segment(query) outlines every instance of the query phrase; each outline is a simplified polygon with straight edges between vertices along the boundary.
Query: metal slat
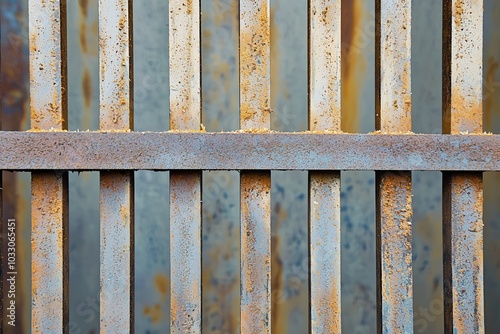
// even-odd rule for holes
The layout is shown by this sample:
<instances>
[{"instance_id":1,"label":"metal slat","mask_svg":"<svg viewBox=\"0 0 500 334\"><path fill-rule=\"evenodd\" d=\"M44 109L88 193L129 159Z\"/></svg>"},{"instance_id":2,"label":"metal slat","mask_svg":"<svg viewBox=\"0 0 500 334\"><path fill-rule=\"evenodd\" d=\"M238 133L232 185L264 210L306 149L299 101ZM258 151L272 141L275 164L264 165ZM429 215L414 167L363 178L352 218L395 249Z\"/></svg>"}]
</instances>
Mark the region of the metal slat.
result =
<instances>
[{"instance_id":1,"label":"metal slat","mask_svg":"<svg viewBox=\"0 0 500 334\"><path fill-rule=\"evenodd\" d=\"M32 174L31 186L32 192L32 234L31 238L32 248L32 333L60 332L65 334L68 330L68 225L68 172L37 172ZM32 130L51 130L59 131L67 129L66 58L66 2L62 0L51 1L31 0L29 4L30 90L31 126Z\"/></svg>"},{"instance_id":2,"label":"metal slat","mask_svg":"<svg viewBox=\"0 0 500 334\"><path fill-rule=\"evenodd\" d=\"M443 237L445 332L464 333L484 333L483 258L483 196L482 173L458 172L443 174ZM462 132L482 133L482 94L483 0L445 0L443 7L443 132L454 134Z\"/></svg>"},{"instance_id":3,"label":"metal slat","mask_svg":"<svg viewBox=\"0 0 500 334\"><path fill-rule=\"evenodd\" d=\"M376 172L376 203L377 284L378 333L409 333L413 331L413 290L412 267L412 212L411 199L412 195L411 172ZM395 133L411 131L411 0L376 0L376 126L378 130Z\"/></svg>"},{"instance_id":4,"label":"metal slat","mask_svg":"<svg viewBox=\"0 0 500 334\"><path fill-rule=\"evenodd\" d=\"M170 221L171 241L170 246L171 266L171 333L201 333L201 199L201 172L181 172L171 171L170 176ZM176 0L169 2L170 82L170 129L175 130L200 130L201 114L201 88L200 1Z\"/></svg>"},{"instance_id":5,"label":"metal slat","mask_svg":"<svg viewBox=\"0 0 500 334\"><path fill-rule=\"evenodd\" d=\"M271 325L271 267L270 263L271 239L270 193L271 185L271 179L269 170L261 172L242 172L240 176L241 194L241 333L270 333ZM240 65L240 129L265 129L270 127L270 13L269 0L240 0L240 33L239 37L240 53L239 59Z\"/></svg>"},{"instance_id":6,"label":"metal slat","mask_svg":"<svg viewBox=\"0 0 500 334\"><path fill-rule=\"evenodd\" d=\"M309 172L309 179L310 283L310 325L312 333L341 333L341 270L340 215L340 187L341 183L339 170L330 172ZM341 0L310 0L309 5L309 97L309 130L318 131L326 130L341 131Z\"/></svg>"},{"instance_id":7,"label":"metal slat","mask_svg":"<svg viewBox=\"0 0 500 334\"><path fill-rule=\"evenodd\" d=\"M271 134L219 133L132 133L50 132L42 133L20 132L0 132L0 169L17 171L57 169L64 170L197 170L397 170L500 171L500 135L400 135L279 133Z\"/></svg>"},{"instance_id":8,"label":"metal slat","mask_svg":"<svg viewBox=\"0 0 500 334\"><path fill-rule=\"evenodd\" d=\"M100 248L100 333L128 333L134 330L133 282L134 270L134 213L133 206L134 202L133 171L113 171L111 172L101 172L100 177ZM99 0L99 51L100 73L100 130L127 131L133 129L133 103L132 0Z\"/></svg>"}]
</instances>

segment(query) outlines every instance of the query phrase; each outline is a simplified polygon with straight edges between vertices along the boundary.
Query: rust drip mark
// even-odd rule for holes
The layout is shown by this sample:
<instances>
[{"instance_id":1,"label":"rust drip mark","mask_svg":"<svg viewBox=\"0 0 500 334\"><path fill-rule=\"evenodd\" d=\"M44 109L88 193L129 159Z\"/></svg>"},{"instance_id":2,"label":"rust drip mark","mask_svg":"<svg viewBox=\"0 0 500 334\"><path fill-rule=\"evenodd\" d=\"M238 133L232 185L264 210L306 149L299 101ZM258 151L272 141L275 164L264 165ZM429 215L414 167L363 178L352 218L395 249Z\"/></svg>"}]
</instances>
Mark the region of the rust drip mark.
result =
<instances>
[{"instance_id":1,"label":"rust drip mark","mask_svg":"<svg viewBox=\"0 0 500 334\"><path fill-rule=\"evenodd\" d=\"M87 67L84 67L84 70L82 82L82 92L83 92L85 108L90 108L92 100L92 84L90 76L90 73Z\"/></svg>"},{"instance_id":2,"label":"rust drip mark","mask_svg":"<svg viewBox=\"0 0 500 334\"><path fill-rule=\"evenodd\" d=\"M360 94L366 72L366 64L367 60L364 55L369 44L375 34L374 25L368 24L362 19L364 15L363 4L360 0L342 0L341 9L342 22L341 27L342 53L341 64L342 81L341 104L342 122L341 127L343 131L350 132L359 132Z\"/></svg>"}]
</instances>

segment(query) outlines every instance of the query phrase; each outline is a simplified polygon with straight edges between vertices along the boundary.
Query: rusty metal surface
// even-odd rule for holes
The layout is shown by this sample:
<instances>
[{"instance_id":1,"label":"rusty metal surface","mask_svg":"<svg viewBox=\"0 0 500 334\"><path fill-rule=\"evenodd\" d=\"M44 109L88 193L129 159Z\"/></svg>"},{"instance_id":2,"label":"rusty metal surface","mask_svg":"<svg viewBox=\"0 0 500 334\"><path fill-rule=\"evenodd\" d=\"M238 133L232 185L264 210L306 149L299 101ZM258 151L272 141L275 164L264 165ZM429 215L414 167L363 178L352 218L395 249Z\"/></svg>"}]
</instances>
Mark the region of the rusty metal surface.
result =
<instances>
[{"instance_id":1,"label":"rusty metal surface","mask_svg":"<svg viewBox=\"0 0 500 334\"><path fill-rule=\"evenodd\" d=\"M378 333L397 332L411 332L413 328L413 287L412 264L412 208L411 203L412 185L410 172L376 172L376 215L377 291ZM406 132L411 130L411 13L412 1L376 0L376 116L376 129L386 132Z\"/></svg>"},{"instance_id":2,"label":"rusty metal surface","mask_svg":"<svg viewBox=\"0 0 500 334\"><path fill-rule=\"evenodd\" d=\"M254 172L241 173L240 178L241 204L241 284L241 320L240 329L242 333L270 333L271 329L271 215L270 208L271 176L269 171L260 173ZM239 60L240 64L240 129L269 129L271 108L270 101L270 60L271 55L270 42L270 0L240 0Z\"/></svg>"},{"instance_id":3,"label":"rusty metal surface","mask_svg":"<svg viewBox=\"0 0 500 334\"><path fill-rule=\"evenodd\" d=\"M201 187L200 182L202 172L177 172L171 174L170 183L170 223L171 229L170 233L171 297L171 333L201 333Z\"/></svg>"},{"instance_id":4,"label":"rusty metal surface","mask_svg":"<svg viewBox=\"0 0 500 334\"><path fill-rule=\"evenodd\" d=\"M99 0L99 45L100 79L100 128L108 130L122 130L133 129L133 56L132 33L132 0L115 0L109 1Z\"/></svg>"},{"instance_id":5,"label":"rusty metal surface","mask_svg":"<svg viewBox=\"0 0 500 334\"><path fill-rule=\"evenodd\" d=\"M340 209L340 172L310 172L310 190L309 199L310 215L309 219L310 229L310 275L311 321L311 333L339 333L341 329L341 266Z\"/></svg>"},{"instance_id":6,"label":"rusty metal surface","mask_svg":"<svg viewBox=\"0 0 500 334\"><path fill-rule=\"evenodd\" d=\"M445 329L460 333L484 333L483 274L483 192L482 173L445 173L443 179L443 241L444 287Z\"/></svg>"},{"instance_id":7,"label":"rusty metal surface","mask_svg":"<svg viewBox=\"0 0 500 334\"><path fill-rule=\"evenodd\" d=\"M378 333L407 332L412 332L413 327L412 239L411 172L378 172L376 190L377 216L377 272L378 286L377 296L378 300L377 305L379 312Z\"/></svg>"},{"instance_id":8,"label":"rusty metal surface","mask_svg":"<svg viewBox=\"0 0 500 334\"><path fill-rule=\"evenodd\" d=\"M325 130L340 131L341 115L341 0L314 0L310 2L310 9L309 56L309 70L310 110L309 129L317 131Z\"/></svg>"},{"instance_id":9,"label":"rusty metal surface","mask_svg":"<svg viewBox=\"0 0 500 334\"><path fill-rule=\"evenodd\" d=\"M29 26L30 32L30 94L31 128L48 130L52 128L58 130L67 129L67 104L66 47L66 1L62 0L48 2L41 0L30 2L29 10L30 14Z\"/></svg>"},{"instance_id":10,"label":"rusty metal surface","mask_svg":"<svg viewBox=\"0 0 500 334\"><path fill-rule=\"evenodd\" d=\"M6 170L30 170L53 169L78 170L165 170L188 169L219 170L248 170L252 169L273 170L448 170L500 171L500 135L400 135L324 134L276 133L272 135L237 133L183 133L167 132L163 133L75 132L0 132L0 147L6 152L0 156L0 168Z\"/></svg>"},{"instance_id":11,"label":"rusty metal surface","mask_svg":"<svg viewBox=\"0 0 500 334\"><path fill-rule=\"evenodd\" d=\"M101 265L100 270L101 279L100 302L100 333L120 333L133 331L133 297L134 255L133 239L134 231L133 196L134 192L133 181L133 176L131 172L102 172L100 176L100 220L101 226L100 247L101 251L100 258Z\"/></svg>"},{"instance_id":12,"label":"rusty metal surface","mask_svg":"<svg viewBox=\"0 0 500 334\"><path fill-rule=\"evenodd\" d=\"M341 331L341 288L340 191L340 171L327 173L309 172L309 200L310 286L310 329L312 333L333 333ZM326 130L341 131L341 0L322 1L311 1L309 5L309 64L309 130L318 131Z\"/></svg>"},{"instance_id":13,"label":"rusty metal surface","mask_svg":"<svg viewBox=\"0 0 500 334\"><path fill-rule=\"evenodd\" d=\"M271 200L270 196L271 180L269 172L247 172L240 175L241 188L241 333L269 333L271 326L270 308L271 304L271 288L270 284L271 262L270 254L271 238L270 206Z\"/></svg>"},{"instance_id":14,"label":"rusty metal surface","mask_svg":"<svg viewBox=\"0 0 500 334\"><path fill-rule=\"evenodd\" d=\"M443 179L443 258L444 320L445 332L467 332L484 333L484 305L483 252L483 194L482 173L445 173ZM450 0L443 3L443 132L453 134L461 132L481 133L483 129L483 88L482 84L483 66L482 54L483 44L483 0Z\"/></svg>"},{"instance_id":15,"label":"rusty metal surface","mask_svg":"<svg viewBox=\"0 0 500 334\"><path fill-rule=\"evenodd\" d=\"M270 52L270 15L269 0L240 0L240 34L239 38L240 48L240 125L241 129L247 129L256 128L261 129L270 127Z\"/></svg>"},{"instance_id":16,"label":"rusty metal surface","mask_svg":"<svg viewBox=\"0 0 500 334\"><path fill-rule=\"evenodd\" d=\"M374 261L371 240L374 218L370 196L373 192L371 188L373 180L370 172L363 174L356 172L345 172L343 176L343 235L343 260L349 264L343 267L343 308L345 315L342 320L345 332L370 333L373 326L375 304L372 298L375 279L372 274ZM442 269L442 263L437 253L441 252L440 242L435 241L442 236L436 229L441 219L440 210L435 208L439 201L436 191L441 185L440 178L431 178L428 172L420 172L421 177L413 180L415 186L420 187L415 192L415 196L420 192L420 209L416 208L420 213L413 225L416 238L414 242L414 270L420 272L420 277L415 277L415 332L439 332L442 312L439 308L441 285L441 277L435 272ZM343 75L345 79L343 87L343 126L345 131L369 132L373 130L373 75L372 71L373 47L370 37L372 13L370 1L355 0L345 2L345 7L352 7L352 17L343 13L343 28L348 38L343 34L343 47L346 61L343 67ZM423 0L412 5L422 8L420 14L414 13L413 23L419 22L420 30L414 31L413 54L414 59L420 59L421 66L417 69L413 63L412 81L414 101L414 105L421 100L419 109L413 111L413 123L418 125L413 131L423 133L436 133L435 129L440 123L433 117L433 113L439 113L440 103L435 104L435 99L441 99L439 91L440 81L436 76L442 72L435 59L436 55L440 56L440 48L430 49L428 45L434 45L437 39L440 45L440 37L434 37L440 28L440 10L436 9L441 3L435 5L433 1ZM273 52L278 54L273 60L273 68L282 68L275 71L278 75L272 77L277 90L275 101L281 100L286 102L273 102L273 115L293 113L298 104L303 111L307 102L303 95L297 93L301 76L306 77L301 65L294 61L285 62L284 58L297 54L306 53L306 46L288 49L282 46L290 40L296 41L300 39L295 29L287 29L288 21L297 23L296 19L302 11L297 11L293 1L275 9L274 26L278 33L273 35L278 42L273 44ZM217 94L213 94L214 98L210 100L204 95L203 102L208 107L204 109L204 125L208 109L216 110L217 116L210 116L215 125L210 130L233 130L225 121L230 118L235 119L230 113L236 114L237 124L237 111L232 104L227 104L226 96L229 88L237 90L237 77L226 57L229 43L217 44L216 40L224 37L211 25L204 30L204 42L215 51L210 54L204 53L204 69L221 79L228 78L223 85L204 79L204 87L217 87ZM148 255L143 267L140 271L144 281L136 287L137 293L142 294L144 302L137 305L136 316L142 318L145 324L135 328L140 332L158 330L150 313L146 313L147 308L153 309L154 302L167 299L161 310L167 314L162 321L169 322L168 293L157 295L156 275L169 271L169 267L164 258L169 256L168 249L158 248L150 242L148 236L152 233L158 236L158 223L152 223L148 229L144 229L144 238ZM155 117L156 113L155 109L165 108L168 77L164 70L154 68L155 73L146 73L145 81L138 82L138 89L145 88L147 93L140 102L141 116L147 125L140 130L163 130L155 126L168 124L168 117ZM485 257L485 266L489 264L489 279L485 277L488 291L485 296L493 306L486 308L486 321L493 330L496 322L494 302L496 300L498 275L496 268L497 250L497 242L494 238L497 230L493 229L497 220L494 208L495 199L490 196L488 210L490 221L484 223L491 229L484 236L490 240ZM4 189L17 189L18 199L10 190L4 192L6 209L6 216L11 217L15 215L22 224L29 225L29 220L23 218L29 210L23 206L23 184L30 184L23 181L22 173L4 173ZM272 212L280 212L282 227L276 235L282 248L288 247L295 240L301 240L301 235L293 231L292 225L305 221L300 215L300 210L293 207L294 211L283 204L283 200L277 198ZM169 12L165 10L157 16L163 16L163 22L153 21L149 15L145 20L139 19L136 24L147 25L151 39L143 39L136 43L136 50L146 49L150 52L156 52L163 55L165 64L169 63L165 52L155 46L165 44L167 39L165 19ZM234 229L235 220L231 215L238 215L237 205L231 209L232 201L223 197L225 189L215 193L214 206L208 205L204 212L214 221L214 227L221 228L222 215L228 210L233 213L225 217L224 227L233 226L234 232L239 234L239 230ZM495 68L498 57L494 42L496 34L495 30L485 26L485 34L488 30L492 36L490 43L485 41L485 45L490 51L485 60L485 78L493 78L493 81L485 81L485 90L494 96L491 100L497 101L496 85L499 72ZM148 184L142 185L149 197L142 199L143 218L146 222L167 220L164 211L169 209L167 205L160 210L158 205L148 205L149 198L155 198L160 189L168 189L168 183L164 182L163 187L147 188ZM283 299L279 307L273 304L273 309L281 309L280 314L282 321L278 328L286 331L287 326L306 317L307 304L303 312L293 307L296 297ZM294 190L296 179L288 176L280 182L273 178L273 192L289 199L297 195ZM83 226L91 226L96 220L88 216L86 206L72 210L72 215L75 219L75 235L79 237ZM19 90L9 88L9 95L4 97L3 104L8 106L4 112L4 118L13 119L22 114L23 109L22 105L14 108L11 104L19 95ZM205 262L205 256L215 262L224 257L226 253L217 251L227 249L219 244L224 240L214 238L211 245L207 245L204 257L204 266L210 266L209 261ZM220 24L220 19L232 7L226 7L228 3L237 3L237 1L214 1L212 9L203 11L203 17L210 15L215 18L216 24ZM224 267L218 267L220 275L206 282L218 292L216 296L229 296L228 290L221 286ZM485 131L494 131L498 112L494 102L491 106L489 116L485 115ZM290 270L295 270L292 265L287 268L286 256L291 257L290 252L276 255L276 262L283 262L282 275L290 275ZM88 197L95 192L91 186L82 182L73 193L80 199L82 193ZM490 9L484 13L495 26L495 16L498 12L494 0L484 2L490 4ZM306 113L301 113L298 120L294 118L291 126L306 130ZM286 296L292 290L285 276L277 290L284 291ZM490 187L490 194L496 194L498 178L494 177L493 182L485 182L485 187ZM84 120L72 123L72 129L88 129ZM239 323L239 317L229 317L229 313L222 313L223 317L217 319ZM4 64L4 77L11 74L17 67ZM73 102L73 114L82 113L83 105ZM74 280L73 287L78 290L82 275L73 275ZM222 299L210 299L210 307L217 308ZM83 299L77 300L72 293L72 304L75 310ZM90 240L84 241L87 248L98 245L98 238L96 242ZM81 68L82 64L78 58L71 60L75 68ZM14 184L6 180L16 174L17 182L16 188L12 188ZM75 318L85 325L88 320L77 313ZM9 121L5 125L4 129L14 129L14 123ZM288 327L290 334L294 331L298 333L303 332L296 327ZM21 313L23 321L29 326L30 318ZM150 59L143 56L138 63L149 63ZM92 97L92 105L97 104L97 91ZM96 295L84 290L83 302L86 297ZM159 1L152 0L151 7L158 8ZM77 81L76 85L80 87L80 79L70 76L70 80ZM29 294L22 298L29 305L31 300ZM18 40L9 38L8 43L13 43L15 47ZM208 238L213 238L213 230L206 232ZM78 28L79 20L74 20L71 24ZM228 284L232 282L228 274L224 278ZM217 72L225 68L229 64L228 72ZM17 211L12 211L12 203L16 203ZM168 234L161 233L160 238L168 238ZM84 181L88 174L84 172L81 177ZM415 45L415 39L421 40L419 46ZM89 22L92 22L92 12L89 12ZM294 72L293 78L284 72ZM159 176L164 173L144 173ZM167 196L162 193L163 200L168 202ZM308 26L305 22L294 26ZM91 68L91 76L98 72ZM487 119L493 127L486 127ZM233 309L239 313L239 308L233 305ZM17 16L22 21L23 12ZM81 250L74 250L75 257ZM154 123L155 127L148 128L149 124ZM29 233L26 239L29 249ZM485 189L485 204L488 197ZM21 263L30 263L27 258ZM207 188L214 185L209 181ZM237 303L240 293L236 292ZM276 51L276 44L282 49ZM276 6L281 1L273 1ZM237 18L232 22L237 26ZM156 181L148 177L150 183ZM86 327L82 327L83 332L87 332ZM216 331L216 327L206 327ZM97 129L98 125L93 124L93 128ZM439 171L431 176L440 175ZM209 326L213 323L207 323L203 325ZM74 48L78 49L78 41ZM73 39L78 40L78 34ZM304 185L303 192L308 187ZM6 49L3 44L2 52ZM167 286L170 281L166 278ZM307 93L303 86L303 92Z\"/></svg>"},{"instance_id":17,"label":"rusty metal surface","mask_svg":"<svg viewBox=\"0 0 500 334\"><path fill-rule=\"evenodd\" d=\"M101 227L100 286L100 333L132 332L134 328L134 212L134 172L100 172L100 223ZM133 83L132 2L128 0L119 0L113 1L99 0L100 105L100 129L105 130L118 130L125 131L133 129Z\"/></svg>"},{"instance_id":18,"label":"rusty metal surface","mask_svg":"<svg viewBox=\"0 0 500 334\"><path fill-rule=\"evenodd\" d=\"M170 175L170 230L171 300L171 333L201 333L201 172L184 173L172 171ZM175 130L199 130L201 118L201 82L200 1L191 1L180 0L169 2L169 21L170 91L170 129Z\"/></svg>"},{"instance_id":19,"label":"rusty metal surface","mask_svg":"<svg viewBox=\"0 0 500 334\"><path fill-rule=\"evenodd\" d=\"M32 190L32 292L33 296L32 311L32 333L63 332L68 331L68 290L69 284L68 261L68 175L64 172L39 172L32 174L31 186Z\"/></svg>"},{"instance_id":20,"label":"rusty metal surface","mask_svg":"<svg viewBox=\"0 0 500 334\"><path fill-rule=\"evenodd\" d=\"M31 238L32 258L32 318L31 329L34 333L57 332L67 332L69 299L68 292L68 176L66 172L60 173L48 172L46 173L33 173L31 182L32 198L32 234ZM30 1L29 39L30 55L30 92L31 128L37 130L63 130L67 129L66 37L64 33L66 28L66 1L53 1L49 3L42 1Z\"/></svg>"}]
</instances>

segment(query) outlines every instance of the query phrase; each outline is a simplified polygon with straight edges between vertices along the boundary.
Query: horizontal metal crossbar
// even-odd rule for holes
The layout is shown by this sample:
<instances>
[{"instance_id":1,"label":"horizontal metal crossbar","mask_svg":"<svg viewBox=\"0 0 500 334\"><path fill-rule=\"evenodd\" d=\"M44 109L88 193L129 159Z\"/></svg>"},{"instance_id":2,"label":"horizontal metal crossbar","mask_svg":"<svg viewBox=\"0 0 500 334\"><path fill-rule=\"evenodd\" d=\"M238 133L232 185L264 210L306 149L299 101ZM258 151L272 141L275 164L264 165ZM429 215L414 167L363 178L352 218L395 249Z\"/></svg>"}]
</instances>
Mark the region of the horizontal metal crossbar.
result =
<instances>
[{"instance_id":1,"label":"horizontal metal crossbar","mask_svg":"<svg viewBox=\"0 0 500 334\"><path fill-rule=\"evenodd\" d=\"M500 135L460 135L372 134L264 133L241 133L137 132L0 132L0 169L14 171L47 170L71 170L75 171L92 170L385 170L500 171Z\"/></svg>"}]
</instances>

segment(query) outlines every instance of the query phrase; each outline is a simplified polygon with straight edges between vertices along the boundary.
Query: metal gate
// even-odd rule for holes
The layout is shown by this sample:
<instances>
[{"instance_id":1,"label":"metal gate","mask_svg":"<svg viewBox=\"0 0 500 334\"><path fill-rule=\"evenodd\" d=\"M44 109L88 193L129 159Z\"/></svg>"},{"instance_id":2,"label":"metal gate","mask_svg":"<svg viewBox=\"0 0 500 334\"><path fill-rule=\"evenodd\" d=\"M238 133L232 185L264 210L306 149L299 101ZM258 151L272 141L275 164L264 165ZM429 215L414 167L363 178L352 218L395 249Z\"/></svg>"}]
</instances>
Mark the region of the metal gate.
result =
<instances>
[{"instance_id":1,"label":"metal gate","mask_svg":"<svg viewBox=\"0 0 500 334\"><path fill-rule=\"evenodd\" d=\"M134 240L133 230L134 170L170 171L171 273L171 331L177 333L201 333L201 170L241 170L241 333L268 333L271 327L271 303L270 170L309 170L310 331L316 333L336 333L341 331L340 283L340 170L377 170L377 279L378 333L413 332L411 205L411 170L443 170L443 235L445 332L484 333L482 223L482 171L500 171L500 136L482 133L482 35L483 5L481 0L443 0L443 134L411 134L411 0L376 0L376 134L349 134L340 132L341 82L340 0L309 0L309 131L304 133L281 133L270 131L270 26L268 0L240 0L240 132L206 133L201 125L200 1L170 0L170 131L161 133L133 133L132 0L99 1L100 98L100 132L67 132L66 1L30 0L30 74L31 132L0 132L0 170L32 171L32 331L44 333L68 332L68 171L101 171L100 332L120 333L133 332Z\"/></svg>"}]
</instances>

